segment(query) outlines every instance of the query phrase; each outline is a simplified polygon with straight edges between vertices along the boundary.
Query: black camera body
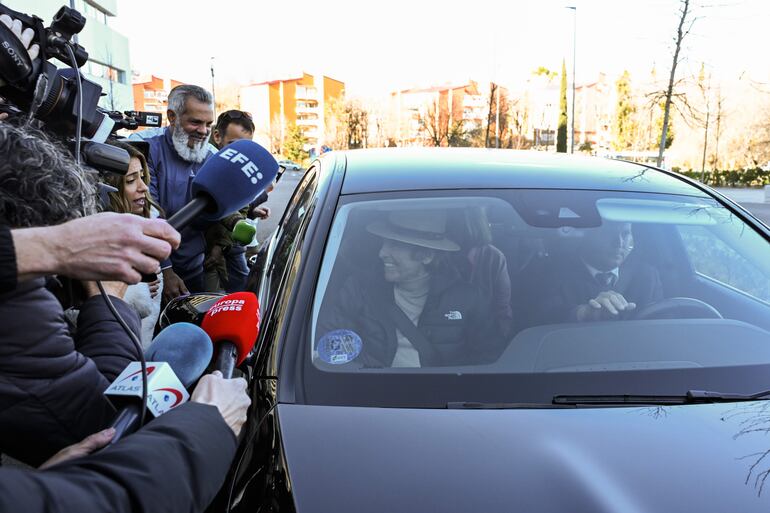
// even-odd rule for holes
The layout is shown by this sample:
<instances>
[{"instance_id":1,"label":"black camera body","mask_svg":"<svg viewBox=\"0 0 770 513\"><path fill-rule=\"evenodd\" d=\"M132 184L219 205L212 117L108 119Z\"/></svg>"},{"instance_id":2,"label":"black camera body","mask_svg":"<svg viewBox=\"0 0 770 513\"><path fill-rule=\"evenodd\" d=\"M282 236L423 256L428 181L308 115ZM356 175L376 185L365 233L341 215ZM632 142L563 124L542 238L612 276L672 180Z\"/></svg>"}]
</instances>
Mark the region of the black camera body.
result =
<instances>
[{"instance_id":1,"label":"black camera body","mask_svg":"<svg viewBox=\"0 0 770 513\"><path fill-rule=\"evenodd\" d=\"M99 85L82 77L79 70L88 60L88 54L84 48L72 41L73 36L83 30L86 20L78 11L65 6L59 9L49 27L45 27L43 22L39 17L18 12L0 4L0 12L20 21L25 28L31 28L34 32L33 44L39 44L40 56L32 62L26 49L16 35L0 22L0 94L6 101L0 110L14 116L25 116L39 121L45 131L74 142L70 147L79 149L78 158L98 171L126 174L130 158L124 150L103 144L110 138L116 138L115 132L120 129L134 130L140 126L161 126L161 114L130 111L123 113L103 109L97 106L103 90ZM70 68L58 68L48 60L57 59ZM81 139L77 139L79 127Z\"/></svg>"}]
</instances>

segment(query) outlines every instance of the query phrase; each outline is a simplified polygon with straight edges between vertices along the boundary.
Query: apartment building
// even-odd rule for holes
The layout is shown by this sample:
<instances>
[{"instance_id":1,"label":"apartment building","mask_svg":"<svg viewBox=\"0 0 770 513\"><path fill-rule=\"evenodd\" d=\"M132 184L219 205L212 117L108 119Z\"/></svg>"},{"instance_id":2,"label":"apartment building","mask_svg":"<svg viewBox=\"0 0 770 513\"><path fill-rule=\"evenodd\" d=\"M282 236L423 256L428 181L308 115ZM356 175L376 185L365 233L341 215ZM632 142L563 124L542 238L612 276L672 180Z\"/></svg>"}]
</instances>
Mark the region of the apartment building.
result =
<instances>
[{"instance_id":1,"label":"apartment building","mask_svg":"<svg viewBox=\"0 0 770 513\"><path fill-rule=\"evenodd\" d=\"M482 126L486 116L486 97L481 93L477 82L470 81L463 84L451 84L401 90L390 94L390 106L388 120L389 137L399 146L423 146L429 143L430 136L425 127L426 122L442 127L441 130L446 130L462 120L465 130ZM446 140L441 145L447 145Z\"/></svg>"},{"instance_id":2,"label":"apartment building","mask_svg":"<svg viewBox=\"0 0 770 513\"><path fill-rule=\"evenodd\" d=\"M251 113L256 127L255 140L274 152L278 152L290 126L296 125L302 132L306 140L305 150L317 150L326 143L327 127L329 123L329 106L336 101L343 101L345 93L344 82L322 75L313 75L303 72L294 75L249 85L240 89L240 101L241 109Z\"/></svg>"},{"instance_id":3,"label":"apartment building","mask_svg":"<svg viewBox=\"0 0 770 513\"><path fill-rule=\"evenodd\" d=\"M3 4L15 10L40 17L48 25L57 11L65 4L74 8L86 17L87 22L78 37L78 43L85 48L89 55L89 60L81 69L85 77L101 86L104 94L99 103L101 107L111 110L129 110L133 108L133 99L130 81L131 77L128 39L111 28L110 20L117 15L117 0L34 0L1 0Z\"/></svg>"},{"instance_id":4,"label":"apartment building","mask_svg":"<svg viewBox=\"0 0 770 513\"><path fill-rule=\"evenodd\" d=\"M171 89L184 83L171 79L165 79L157 77L153 75L138 75L134 77L132 86L133 90L134 104L134 110L162 113L163 117L163 124L167 125L166 115L166 111L168 107L168 96Z\"/></svg>"}]
</instances>

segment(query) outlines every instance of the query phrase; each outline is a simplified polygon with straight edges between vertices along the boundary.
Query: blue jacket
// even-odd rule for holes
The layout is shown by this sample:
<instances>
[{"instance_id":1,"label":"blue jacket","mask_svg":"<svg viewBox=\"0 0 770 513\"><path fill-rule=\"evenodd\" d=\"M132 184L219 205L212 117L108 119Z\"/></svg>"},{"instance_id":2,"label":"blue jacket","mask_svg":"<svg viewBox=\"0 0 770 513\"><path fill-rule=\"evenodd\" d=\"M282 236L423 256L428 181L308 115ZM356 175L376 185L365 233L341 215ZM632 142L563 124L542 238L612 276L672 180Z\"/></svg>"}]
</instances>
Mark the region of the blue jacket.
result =
<instances>
[{"instance_id":1,"label":"blue jacket","mask_svg":"<svg viewBox=\"0 0 770 513\"><path fill-rule=\"evenodd\" d=\"M151 195L163 209L167 218L170 217L191 200L191 185L197 171L202 167L203 163L193 163L183 160L174 149L170 129L168 127L158 130L147 130L130 135L130 139L143 140L150 145L148 164L151 175L150 191ZM200 227L189 227L181 231L181 243L179 248L172 253L170 261L162 264L163 269L173 265L174 272L185 281L202 273L205 253L205 240Z\"/></svg>"}]
</instances>

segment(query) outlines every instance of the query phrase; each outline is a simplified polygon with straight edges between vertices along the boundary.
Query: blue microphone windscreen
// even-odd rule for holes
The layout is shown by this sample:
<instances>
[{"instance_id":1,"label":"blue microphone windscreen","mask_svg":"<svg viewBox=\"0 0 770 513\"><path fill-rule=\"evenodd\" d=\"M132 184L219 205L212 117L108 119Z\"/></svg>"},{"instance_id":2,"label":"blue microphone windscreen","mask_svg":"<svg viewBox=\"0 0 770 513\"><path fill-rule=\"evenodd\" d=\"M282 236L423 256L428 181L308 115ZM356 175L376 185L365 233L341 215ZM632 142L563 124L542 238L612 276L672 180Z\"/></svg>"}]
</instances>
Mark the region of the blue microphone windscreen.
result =
<instances>
[{"instance_id":1,"label":"blue microphone windscreen","mask_svg":"<svg viewBox=\"0 0 770 513\"><path fill-rule=\"evenodd\" d=\"M201 216L201 220L216 221L248 205L272 183L278 172L278 163L268 150L251 140L243 139L232 143L210 157L197 173L192 184L193 197L203 192L212 197L216 204L216 212L208 211Z\"/></svg>"},{"instance_id":2,"label":"blue microphone windscreen","mask_svg":"<svg viewBox=\"0 0 770 513\"><path fill-rule=\"evenodd\" d=\"M145 359L149 361L169 363L175 374L186 388L190 387L204 372L211 361L213 354L213 345L209 336L198 326L188 323L177 323L169 326L160 332L145 351Z\"/></svg>"}]
</instances>

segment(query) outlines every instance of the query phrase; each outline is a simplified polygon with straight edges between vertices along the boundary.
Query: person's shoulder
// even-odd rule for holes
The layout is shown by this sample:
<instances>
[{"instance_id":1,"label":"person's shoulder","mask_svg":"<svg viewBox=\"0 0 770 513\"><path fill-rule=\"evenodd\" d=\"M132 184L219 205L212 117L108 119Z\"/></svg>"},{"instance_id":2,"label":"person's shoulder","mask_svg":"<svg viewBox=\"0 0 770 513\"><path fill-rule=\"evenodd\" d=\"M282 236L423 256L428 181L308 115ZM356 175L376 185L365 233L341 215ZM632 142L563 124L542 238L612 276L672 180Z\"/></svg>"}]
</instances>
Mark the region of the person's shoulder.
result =
<instances>
[{"instance_id":1,"label":"person's shoulder","mask_svg":"<svg viewBox=\"0 0 770 513\"><path fill-rule=\"evenodd\" d=\"M145 141L150 142L161 137L165 134L166 127L157 127L153 128L148 128L144 130L132 133L128 138L129 140L140 141Z\"/></svg>"}]
</instances>

